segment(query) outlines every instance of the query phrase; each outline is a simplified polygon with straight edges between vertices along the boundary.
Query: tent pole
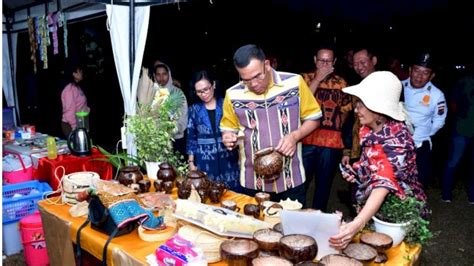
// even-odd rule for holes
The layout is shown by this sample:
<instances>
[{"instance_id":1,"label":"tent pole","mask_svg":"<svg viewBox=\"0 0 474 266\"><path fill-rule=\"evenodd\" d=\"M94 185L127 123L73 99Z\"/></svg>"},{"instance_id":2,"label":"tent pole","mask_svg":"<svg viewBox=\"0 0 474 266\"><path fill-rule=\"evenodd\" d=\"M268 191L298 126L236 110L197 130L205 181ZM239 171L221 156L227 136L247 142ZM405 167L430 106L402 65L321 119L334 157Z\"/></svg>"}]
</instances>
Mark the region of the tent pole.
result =
<instances>
[{"instance_id":1,"label":"tent pole","mask_svg":"<svg viewBox=\"0 0 474 266\"><path fill-rule=\"evenodd\" d=\"M14 62L13 57L12 41L11 34L11 27L10 17L7 17L6 21L7 35L8 46L9 54L10 67L13 91L14 95L15 104L14 108L15 110L14 120L15 126L21 124L20 112L19 111L18 97L16 85L15 70Z\"/></svg>"},{"instance_id":2,"label":"tent pole","mask_svg":"<svg viewBox=\"0 0 474 266\"><path fill-rule=\"evenodd\" d=\"M135 6L135 2L134 0L130 0L129 5L129 29L130 33L129 38L129 50L130 70L130 84L132 84L134 68L135 58L135 15L134 10Z\"/></svg>"}]
</instances>

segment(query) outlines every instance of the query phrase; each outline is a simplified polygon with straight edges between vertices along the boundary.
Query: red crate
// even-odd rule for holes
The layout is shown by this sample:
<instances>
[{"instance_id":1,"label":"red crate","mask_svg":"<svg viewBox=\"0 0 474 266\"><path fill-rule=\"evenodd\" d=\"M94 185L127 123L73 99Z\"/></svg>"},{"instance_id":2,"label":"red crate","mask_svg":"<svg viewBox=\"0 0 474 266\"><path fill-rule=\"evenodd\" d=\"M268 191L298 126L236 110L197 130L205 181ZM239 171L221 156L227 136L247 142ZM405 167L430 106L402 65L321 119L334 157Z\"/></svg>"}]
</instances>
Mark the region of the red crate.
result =
<instances>
[{"instance_id":1,"label":"red crate","mask_svg":"<svg viewBox=\"0 0 474 266\"><path fill-rule=\"evenodd\" d=\"M106 156L96 149L92 149L92 153L90 156L80 157L69 154L65 155L59 155L56 159L52 160L45 158L40 159L37 171L35 175L41 180L48 181L53 190L57 190L59 182L55 177L55 172L58 167L63 166L65 169L65 174L83 171L90 171L98 173L101 179L108 180L112 179L113 171L112 165L108 162L93 159L102 158L106 158ZM57 170L58 178L62 177L63 171Z\"/></svg>"}]
</instances>

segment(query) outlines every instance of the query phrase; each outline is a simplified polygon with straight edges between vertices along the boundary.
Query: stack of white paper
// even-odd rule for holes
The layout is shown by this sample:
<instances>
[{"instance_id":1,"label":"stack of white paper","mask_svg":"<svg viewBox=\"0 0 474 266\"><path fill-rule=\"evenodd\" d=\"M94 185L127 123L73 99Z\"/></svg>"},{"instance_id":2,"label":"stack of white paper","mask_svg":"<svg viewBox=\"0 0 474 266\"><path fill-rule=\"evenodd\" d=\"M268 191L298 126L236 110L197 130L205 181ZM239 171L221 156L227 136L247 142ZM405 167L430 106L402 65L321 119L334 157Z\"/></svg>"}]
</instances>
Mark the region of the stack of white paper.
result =
<instances>
[{"instance_id":1,"label":"stack of white paper","mask_svg":"<svg viewBox=\"0 0 474 266\"><path fill-rule=\"evenodd\" d=\"M336 214L323 213L319 211L294 211L282 210L280 214L284 235L295 234L302 234L311 236L316 240L318 248L317 258L318 260L329 254L337 254L341 252L329 246L328 238L337 234L338 234L341 221L341 217Z\"/></svg>"}]
</instances>

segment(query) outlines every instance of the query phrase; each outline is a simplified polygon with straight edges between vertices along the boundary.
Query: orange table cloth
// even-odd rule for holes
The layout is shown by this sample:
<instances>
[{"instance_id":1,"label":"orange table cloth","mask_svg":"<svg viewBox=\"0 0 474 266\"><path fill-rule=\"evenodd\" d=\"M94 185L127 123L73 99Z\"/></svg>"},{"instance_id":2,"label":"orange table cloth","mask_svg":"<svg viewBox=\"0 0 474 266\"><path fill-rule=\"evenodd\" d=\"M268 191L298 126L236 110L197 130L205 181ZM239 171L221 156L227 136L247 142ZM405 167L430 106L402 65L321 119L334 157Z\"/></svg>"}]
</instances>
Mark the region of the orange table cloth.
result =
<instances>
[{"instance_id":1,"label":"orange table cloth","mask_svg":"<svg viewBox=\"0 0 474 266\"><path fill-rule=\"evenodd\" d=\"M74 218L69 213L70 206L66 205L53 205L44 200L38 203L43 220L43 225L48 251L52 265L64 265L74 261L72 245L66 243L76 242L76 234L79 226L83 224L86 219L82 217ZM114 238L109 245L108 249L107 262L108 265L135 265L146 264L146 256L153 253L163 242L145 242L139 238L137 230L132 233ZM421 252L421 246L409 246L404 243L387 251L388 261L383 265L412 265L416 263ZM81 248L85 250L101 261L103 248L109 236L94 230L89 225L81 231ZM236 193L231 191L227 191L221 200L235 200L242 211L245 204L250 203L256 203L254 198L241 194ZM224 261L209 265L227 265ZM63 236L60 235L69 229L69 239L67 239L67 233ZM176 187L173 191L172 197L176 199ZM59 222L56 226L52 224Z\"/></svg>"}]
</instances>

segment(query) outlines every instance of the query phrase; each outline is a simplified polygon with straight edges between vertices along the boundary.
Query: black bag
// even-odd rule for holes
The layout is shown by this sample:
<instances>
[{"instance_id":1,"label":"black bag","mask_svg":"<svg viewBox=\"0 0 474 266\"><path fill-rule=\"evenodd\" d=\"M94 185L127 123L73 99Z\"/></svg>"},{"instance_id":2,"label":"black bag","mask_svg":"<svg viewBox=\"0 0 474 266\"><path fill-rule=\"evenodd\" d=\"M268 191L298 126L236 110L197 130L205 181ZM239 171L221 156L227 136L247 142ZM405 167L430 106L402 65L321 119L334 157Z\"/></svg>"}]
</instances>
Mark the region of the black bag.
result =
<instances>
[{"instance_id":1,"label":"black bag","mask_svg":"<svg viewBox=\"0 0 474 266\"><path fill-rule=\"evenodd\" d=\"M89 215L88 219L90 220L92 229L99 231L108 235L111 235L117 228L117 226L110 215L107 208L105 207L97 196L92 196L89 203ZM130 233L137 227L138 223L129 223L124 227L119 229L115 236L118 236Z\"/></svg>"},{"instance_id":2,"label":"black bag","mask_svg":"<svg viewBox=\"0 0 474 266\"><path fill-rule=\"evenodd\" d=\"M107 265L107 248L110 242L114 237L130 233L130 232L134 231L138 224L134 222L129 223L125 226L119 229L116 224L111 217L107 208L103 204L98 196L92 195L89 201L89 213L88 218L79 228L76 236L76 240L77 248L76 255L78 259L78 264L82 265L81 255L80 238L80 234L83 228L85 228L91 222L91 228L106 234L110 236L109 237L106 242L103 251L102 261L102 265Z\"/></svg>"}]
</instances>

